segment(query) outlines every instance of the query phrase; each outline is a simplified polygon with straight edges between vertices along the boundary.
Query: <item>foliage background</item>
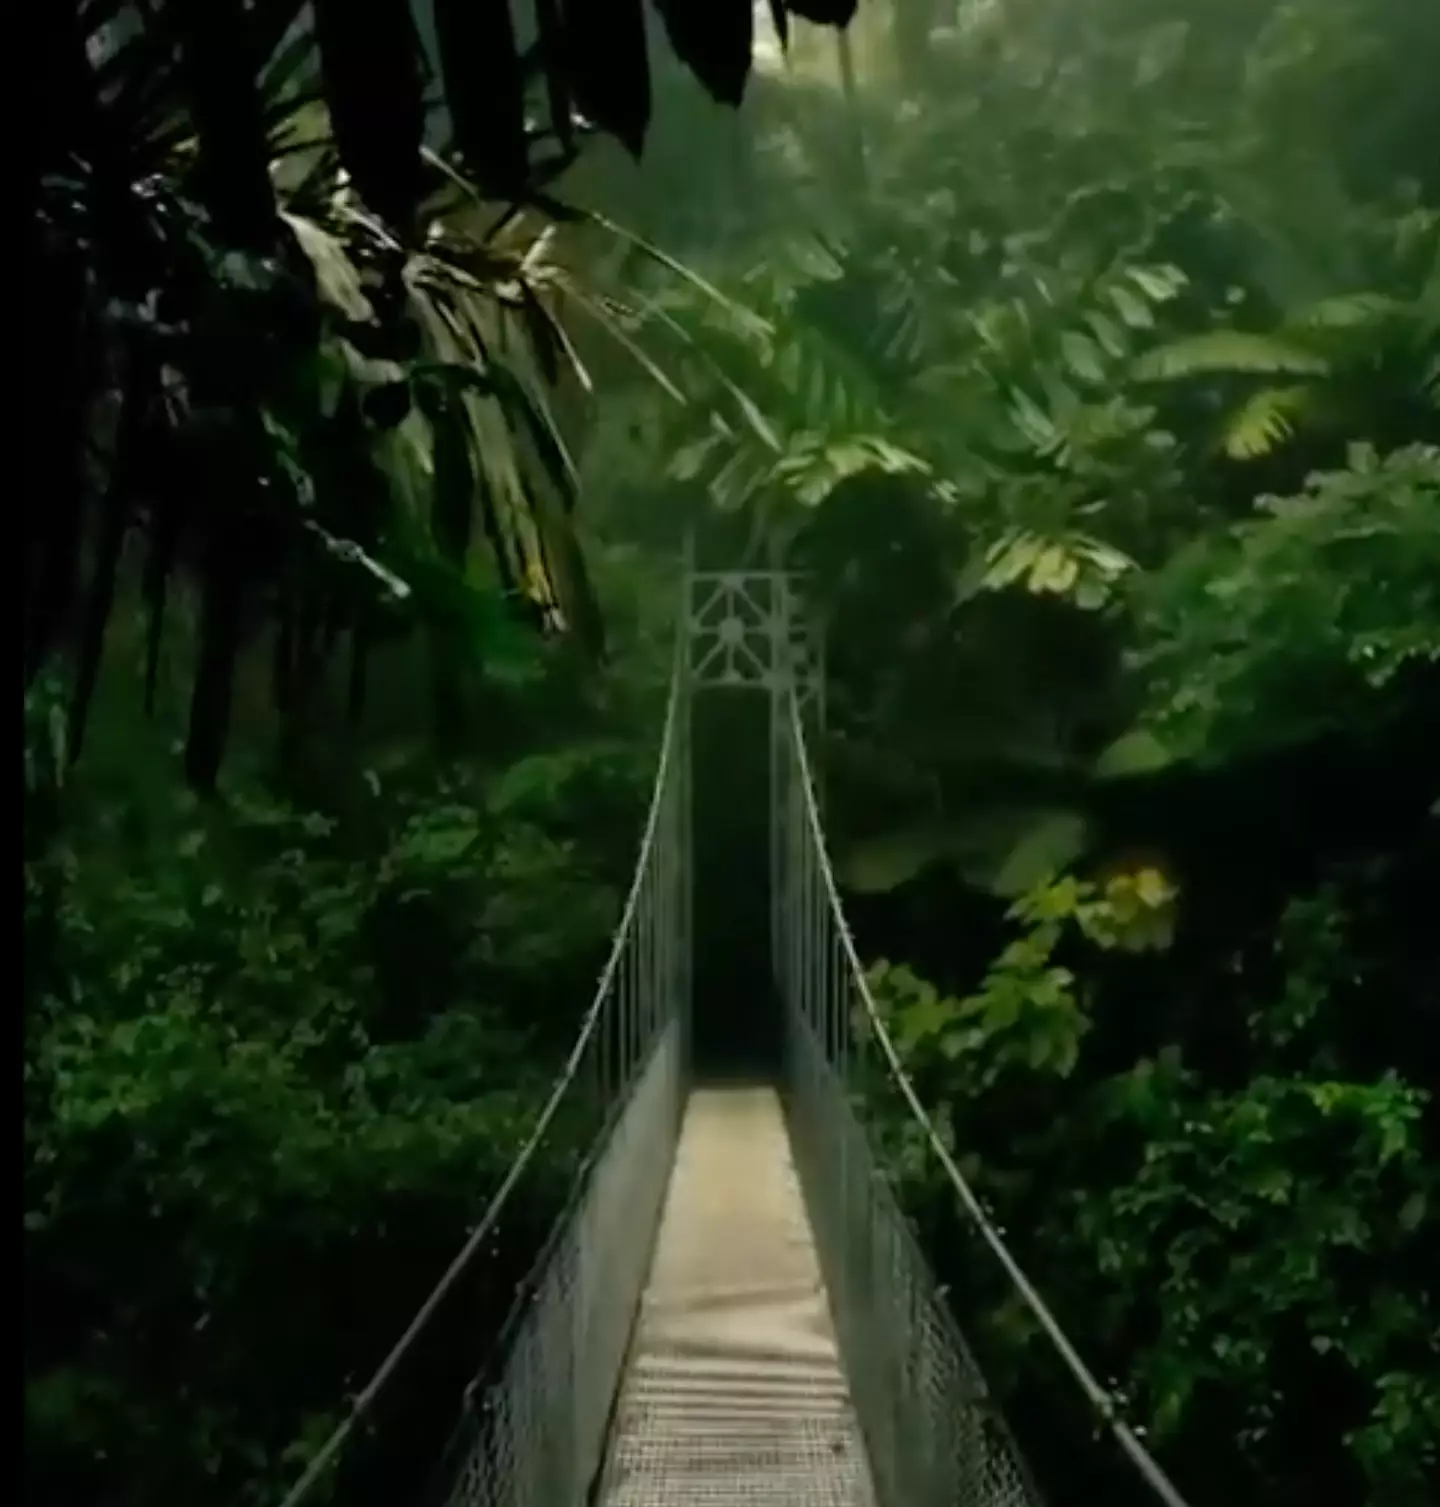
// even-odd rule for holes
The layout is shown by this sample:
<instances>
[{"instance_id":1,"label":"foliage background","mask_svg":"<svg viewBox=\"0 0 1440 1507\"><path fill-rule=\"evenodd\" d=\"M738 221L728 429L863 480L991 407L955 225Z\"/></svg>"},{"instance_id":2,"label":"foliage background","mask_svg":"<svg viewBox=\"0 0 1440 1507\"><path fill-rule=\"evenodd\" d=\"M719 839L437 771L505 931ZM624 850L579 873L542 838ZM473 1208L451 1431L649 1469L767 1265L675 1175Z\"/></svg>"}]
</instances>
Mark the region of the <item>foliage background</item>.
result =
<instances>
[{"instance_id":1,"label":"foliage background","mask_svg":"<svg viewBox=\"0 0 1440 1507\"><path fill-rule=\"evenodd\" d=\"M400 258L330 155L291 173L314 100L289 94L270 170L318 291L308 332L253 368L261 430L200 424L254 396L204 389L210 352L262 317L173 136L146 134L135 162L162 174L141 285L124 258L94 263L100 375L87 387L88 496L125 501L125 548L88 547L79 595L26 699L26 1491L53 1504L271 1499L398 1332L500 1175L584 1005L629 866L657 731L676 548L687 526L722 516L759 549L778 539L808 568L830 649L829 811L849 911L912 1072L1028 1269L1193 1501L1423 1507L1440 1470L1439 952L1433 927L1440 778L1440 14L1404 0L872 3L845 36L794 26L788 65L765 44L739 114L722 111L658 48L653 131L641 169L599 141L552 186L658 245L681 271L608 231L533 207L496 230L464 190L463 157L432 162L435 235ZM1040 1339L979 1256L883 1083L866 1100L901 1190L1055 1502L1126 1499ZM283 481L317 545L270 555L234 631L224 780L196 693L217 638L204 542L152 566L177 494L225 472ZM465 1322L491 1333L553 1210L586 1126L574 1125L473 1294ZM434 1354L410 1390L443 1424L476 1359ZM47 220L64 241L108 203L87 180ZM424 1424L392 1417L397 1459L423 1458ZM117 369L183 376L137 389ZM201 793L174 778L182 744Z\"/></svg>"}]
</instances>

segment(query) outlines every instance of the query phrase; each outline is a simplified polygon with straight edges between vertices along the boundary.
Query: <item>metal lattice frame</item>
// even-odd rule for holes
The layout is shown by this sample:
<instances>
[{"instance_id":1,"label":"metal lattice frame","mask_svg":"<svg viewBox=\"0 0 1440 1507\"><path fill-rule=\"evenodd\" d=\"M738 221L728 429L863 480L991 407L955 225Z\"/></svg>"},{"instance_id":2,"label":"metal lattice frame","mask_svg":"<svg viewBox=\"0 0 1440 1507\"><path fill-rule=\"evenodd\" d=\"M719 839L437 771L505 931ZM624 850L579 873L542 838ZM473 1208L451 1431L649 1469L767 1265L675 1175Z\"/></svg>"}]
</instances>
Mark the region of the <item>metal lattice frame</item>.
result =
<instances>
[{"instance_id":1,"label":"metal lattice frame","mask_svg":"<svg viewBox=\"0 0 1440 1507\"><path fill-rule=\"evenodd\" d=\"M778 568L751 571L693 571L688 575L686 624L692 680L699 687L765 692L771 699L769 738L770 872L773 881L779 873L783 825L776 817L782 801L788 706L795 697L810 728L823 731L825 703L823 639L803 605L804 575ZM770 929L772 969L780 976L783 931L774 923Z\"/></svg>"},{"instance_id":2,"label":"metal lattice frame","mask_svg":"<svg viewBox=\"0 0 1440 1507\"><path fill-rule=\"evenodd\" d=\"M692 683L697 687L762 690L775 697L788 697L793 687L808 715L821 715L824 686L823 647L802 605L805 577L799 573L775 569L751 571L693 571L688 575L686 625Z\"/></svg>"}]
</instances>

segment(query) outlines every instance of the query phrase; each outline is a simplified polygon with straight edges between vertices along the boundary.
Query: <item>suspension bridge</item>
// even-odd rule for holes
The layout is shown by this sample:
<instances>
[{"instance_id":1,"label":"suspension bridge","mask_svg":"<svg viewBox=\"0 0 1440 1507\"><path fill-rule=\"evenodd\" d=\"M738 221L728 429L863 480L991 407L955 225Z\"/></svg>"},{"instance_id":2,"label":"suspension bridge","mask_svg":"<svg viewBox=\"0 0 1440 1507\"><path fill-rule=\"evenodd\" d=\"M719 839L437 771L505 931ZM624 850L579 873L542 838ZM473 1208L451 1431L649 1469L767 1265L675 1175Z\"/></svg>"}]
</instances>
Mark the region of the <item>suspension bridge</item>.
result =
<instances>
[{"instance_id":1,"label":"suspension bridge","mask_svg":"<svg viewBox=\"0 0 1440 1507\"><path fill-rule=\"evenodd\" d=\"M1027 1279L916 1095L865 981L827 857L820 790L808 750L824 713L823 660L790 572L689 570L657 771L633 882L595 996L564 1067L520 1153L464 1247L400 1340L284 1501L283 1507L345 1506L335 1469L455 1287L486 1254L519 1189L577 1100L600 1106L599 1130L506 1333L500 1359L470 1386L435 1478L406 1497L444 1507L1044 1507L1043 1500L887 1179L852 1092L858 1068L886 1073L982 1246L1050 1342L1098 1436L1116 1447L1146 1503L1188 1507ZM691 1076L693 957L692 713L697 694L735 690L768 697L770 962L784 1024L783 1064L775 1082L760 1087L706 1086ZM446 1344L481 1341L447 1331Z\"/></svg>"}]
</instances>

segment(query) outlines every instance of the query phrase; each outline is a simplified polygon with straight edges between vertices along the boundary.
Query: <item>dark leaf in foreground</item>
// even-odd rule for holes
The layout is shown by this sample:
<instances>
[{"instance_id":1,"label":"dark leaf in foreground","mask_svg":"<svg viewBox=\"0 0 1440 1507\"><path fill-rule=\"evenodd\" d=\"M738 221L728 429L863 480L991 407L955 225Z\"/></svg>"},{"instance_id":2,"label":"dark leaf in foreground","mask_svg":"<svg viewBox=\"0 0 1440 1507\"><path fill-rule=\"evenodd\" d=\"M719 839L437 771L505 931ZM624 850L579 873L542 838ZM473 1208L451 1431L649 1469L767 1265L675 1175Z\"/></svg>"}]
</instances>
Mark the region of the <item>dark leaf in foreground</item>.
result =
<instances>
[{"instance_id":1,"label":"dark leaf in foreground","mask_svg":"<svg viewBox=\"0 0 1440 1507\"><path fill-rule=\"evenodd\" d=\"M259 58L255 56L253 20L238 0L188 0L179 9L190 110L198 142L198 175L200 195L222 241L251 250L267 250L274 242L277 205L269 174L267 144L257 84Z\"/></svg>"},{"instance_id":2,"label":"dark leaf in foreground","mask_svg":"<svg viewBox=\"0 0 1440 1507\"><path fill-rule=\"evenodd\" d=\"M698 3L694 0L656 0L669 40L678 58L692 71L717 101L737 106L742 100L751 65L753 38L753 12L748 0L732 0L720 5Z\"/></svg>"},{"instance_id":3,"label":"dark leaf in foreground","mask_svg":"<svg viewBox=\"0 0 1440 1507\"><path fill-rule=\"evenodd\" d=\"M848 25L857 12L857 0L783 0L786 9L792 14L812 23L842 27Z\"/></svg>"},{"instance_id":4,"label":"dark leaf in foreground","mask_svg":"<svg viewBox=\"0 0 1440 1507\"><path fill-rule=\"evenodd\" d=\"M407 229L413 220L423 186L422 144L424 125L423 83L417 40L407 0L371 0L361 14L346 0L314 0L316 28L328 107L340 158L365 203L390 224Z\"/></svg>"},{"instance_id":5,"label":"dark leaf in foreground","mask_svg":"<svg viewBox=\"0 0 1440 1507\"><path fill-rule=\"evenodd\" d=\"M525 196L529 175L525 125L523 77L508 0L435 0L434 11L442 77L455 140L467 167L482 191L498 199L516 200Z\"/></svg>"},{"instance_id":6,"label":"dark leaf in foreground","mask_svg":"<svg viewBox=\"0 0 1440 1507\"><path fill-rule=\"evenodd\" d=\"M650 118L651 92L642 0L559 0L563 48L561 61L580 111L597 125L614 136L634 155L639 157Z\"/></svg>"}]
</instances>

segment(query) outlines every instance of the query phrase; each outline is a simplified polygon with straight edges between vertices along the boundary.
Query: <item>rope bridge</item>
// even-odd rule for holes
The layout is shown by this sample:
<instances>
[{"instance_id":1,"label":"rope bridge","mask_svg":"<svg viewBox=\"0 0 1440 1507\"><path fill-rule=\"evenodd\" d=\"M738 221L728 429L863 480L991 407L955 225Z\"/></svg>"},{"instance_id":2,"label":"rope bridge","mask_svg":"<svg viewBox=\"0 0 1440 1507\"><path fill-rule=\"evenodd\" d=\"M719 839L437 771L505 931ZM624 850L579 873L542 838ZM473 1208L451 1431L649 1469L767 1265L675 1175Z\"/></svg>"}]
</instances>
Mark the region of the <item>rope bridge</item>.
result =
<instances>
[{"instance_id":1,"label":"rope bridge","mask_svg":"<svg viewBox=\"0 0 1440 1507\"><path fill-rule=\"evenodd\" d=\"M344 1464L376 1422L382 1400L405 1389L405 1364L424 1336L443 1344L472 1375L449 1445L429 1481L415 1480L402 1499L437 1507L1042 1507L1042 1498L900 1207L855 1105L862 1076L884 1073L993 1263L1048 1340L1103 1437L1119 1449L1144 1502L1187 1507L1025 1276L958 1167L910 1082L869 989L839 902L807 742L823 718L823 666L787 572L690 572L652 798L630 891L598 987L566 1063L511 1169L441 1281L282 1506L345 1505ZM770 951L785 1024L784 1065L774 1089L692 1088L689 1067L693 885L691 715L695 695L712 687L757 691L770 697ZM581 1123L593 1142L484 1370L473 1372L486 1338L456 1324L454 1299L494 1258L523 1186L550 1163L549 1149Z\"/></svg>"}]
</instances>

